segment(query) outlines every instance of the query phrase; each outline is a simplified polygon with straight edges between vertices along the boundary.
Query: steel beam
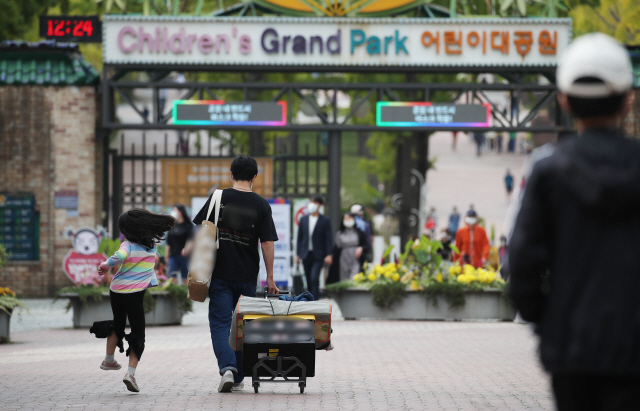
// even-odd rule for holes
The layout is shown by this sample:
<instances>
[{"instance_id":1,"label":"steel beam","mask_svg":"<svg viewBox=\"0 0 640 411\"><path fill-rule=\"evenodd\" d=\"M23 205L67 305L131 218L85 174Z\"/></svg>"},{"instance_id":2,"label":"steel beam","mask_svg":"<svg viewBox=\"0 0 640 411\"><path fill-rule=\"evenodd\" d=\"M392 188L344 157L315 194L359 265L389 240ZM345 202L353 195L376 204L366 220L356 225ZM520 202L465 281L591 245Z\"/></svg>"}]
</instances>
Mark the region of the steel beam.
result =
<instances>
[{"instance_id":1,"label":"steel beam","mask_svg":"<svg viewBox=\"0 0 640 411\"><path fill-rule=\"evenodd\" d=\"M335 130L329 133L329 143L328 152L329 156L328 165L329 172L328 181L328 199L327 203L329 210L329 215L332 225L332 235L338 230L341 219L341 138L341 131Z\"/></svg>"}]
</instances>

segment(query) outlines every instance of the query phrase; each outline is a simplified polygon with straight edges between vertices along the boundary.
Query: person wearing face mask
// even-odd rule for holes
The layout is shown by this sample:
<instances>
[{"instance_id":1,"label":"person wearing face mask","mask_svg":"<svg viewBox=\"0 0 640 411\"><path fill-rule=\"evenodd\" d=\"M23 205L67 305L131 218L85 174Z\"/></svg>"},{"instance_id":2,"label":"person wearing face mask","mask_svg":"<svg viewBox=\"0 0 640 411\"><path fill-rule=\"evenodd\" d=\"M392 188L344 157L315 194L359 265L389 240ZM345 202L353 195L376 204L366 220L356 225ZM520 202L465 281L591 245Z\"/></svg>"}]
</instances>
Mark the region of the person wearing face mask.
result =
<instances>
[{"instance_id":1,"label":"person wearing face mask","mask_svg":"<svg viewBox=\"0 0 640 411\"><path fill-rule=\"evenodd\" d=\"M311 198L307 209L308 213L300 219L297 240L297 249L296 264L303 263L308 290L317 300L319 296L319 281L322 269L324 264L331 265L333 261L331 253L332 248L332 235L331 226L329 218L320 213L320 208L323 204L322 196L316 195Z\"/></svg>"},{"instance_id":2,"label":"person wearing face mask","mask_svg":"<svg viewBox=\"0 0 640 411\"><path fill-rule=\"evenodd\" d=\"M167 272L168 276L177 278L177 284L186 283L188 268L188 258L182 255L182 251L184 248L193 227L189 217L184 206L180 204L177 204L172 207L171 215L176 221L175 225L168 233L165 254L168 258Z\"/></svg>"},{"instance_id":3,"label":"person wearing face mask","mask_svg":"<svg viewBox=\"0 0 640 411\"><path fill-rule=\"evenodd\" d=\"M350 279L355 275L363 271L363 265L370 251L370 247L366 233L359 229L356 225L355 215L346 212L343 216L341 227L335 236L335 240L333 250L333 258L334 264L332 264L327 281L328 284Z\"/></svg>"},{"instance_id":4,"label":"person wearing face mask","mask_svg":"<svg viewBox=\"0 0 640 411\"><path fill-rule=\"evenodd\" d=\"M477 213L473 210L469 210L465 218L465 226L459 229L456 235L456 246L460 252L453 258L461 263L459 264L470 264L477 268L485 266L489 255L490 245L485 229L478 225Z\"/></svg>"}]
</instances>

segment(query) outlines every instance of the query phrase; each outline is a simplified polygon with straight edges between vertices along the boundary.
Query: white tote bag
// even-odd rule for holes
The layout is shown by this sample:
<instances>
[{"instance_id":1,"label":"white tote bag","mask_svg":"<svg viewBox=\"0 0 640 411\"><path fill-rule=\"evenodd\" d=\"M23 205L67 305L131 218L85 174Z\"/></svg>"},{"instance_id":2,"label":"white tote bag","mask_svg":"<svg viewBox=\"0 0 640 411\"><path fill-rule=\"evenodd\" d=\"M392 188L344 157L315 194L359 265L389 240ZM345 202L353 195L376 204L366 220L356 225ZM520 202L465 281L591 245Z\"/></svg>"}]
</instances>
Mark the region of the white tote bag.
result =
<instances>
[{"instance_id":1,"label":"white tote bag","mask_svg":"<svg viewBox=\"0 0 640 411\"><path fill-rule=\"evenodd\" d=\"M215 266L217 253L219 246L219 242L216 225L218 221L222 194L222 190L215 190L211 197L207 214L195 236L194 243L194 247L189 264L188 283L188 298L194 301L204 302L207 296L213 270ZM208 220L215 208L214 223Z\"/></svg>"}]
</instances>

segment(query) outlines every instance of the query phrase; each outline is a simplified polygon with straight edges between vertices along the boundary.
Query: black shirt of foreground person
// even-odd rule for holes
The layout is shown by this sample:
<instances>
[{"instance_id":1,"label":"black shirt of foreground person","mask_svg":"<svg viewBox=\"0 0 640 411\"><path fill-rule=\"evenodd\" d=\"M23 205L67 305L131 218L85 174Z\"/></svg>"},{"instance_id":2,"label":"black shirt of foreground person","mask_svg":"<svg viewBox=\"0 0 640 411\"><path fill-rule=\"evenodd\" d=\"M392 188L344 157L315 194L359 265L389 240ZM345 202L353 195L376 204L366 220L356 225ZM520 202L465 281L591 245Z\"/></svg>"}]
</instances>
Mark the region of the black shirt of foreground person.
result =
<instances>
[{"instance_id":1,"label":"black shirt of foreground person","mask_svg":"<svg viewBox=\"0 0 640 411\"><path fill-rule=\"evenodd\" d=\"M256 284L259 270L259 241L277 241L278 237L272 217L271 207L267 201L256 193L239 191L232 188L223 189L219 218L217 224L220 244L217 255L217 260L212 276L215 278ZM209 199L192 221L197 225L201 224L208 210L211 197ZM214 219L215 212L211 212L210 221Z\"/></svg>"}]
</instances>

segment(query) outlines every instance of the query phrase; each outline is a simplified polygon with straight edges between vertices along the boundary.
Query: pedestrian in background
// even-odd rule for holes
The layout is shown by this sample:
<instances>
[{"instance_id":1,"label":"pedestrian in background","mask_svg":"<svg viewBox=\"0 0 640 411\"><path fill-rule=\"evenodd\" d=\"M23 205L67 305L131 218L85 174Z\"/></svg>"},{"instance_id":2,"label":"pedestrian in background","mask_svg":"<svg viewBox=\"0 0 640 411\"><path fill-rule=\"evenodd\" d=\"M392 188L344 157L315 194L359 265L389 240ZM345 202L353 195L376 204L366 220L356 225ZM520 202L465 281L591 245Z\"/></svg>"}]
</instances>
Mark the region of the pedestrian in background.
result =
<instances>
[{"instance_id":1,"label":"pedestrian in background","mask_svg":"<svg viewBox=\"0 0 640 411\"><path fill-rule=\"evenodd\" d=\"M370 248L372 247L373 239L373 232L372 228L371 223L364 218L364 207L360 204L355 204L351 207L350 211L355 220L356 227L363 232L364 232Z\"/></svg>"},{"instance_id":2,"label":"pedestrian in background","mask_svg":"<svg viewBox=\"0 0 640 411\"><path fill-rule=\"evenodd\" d=\"M640 298L640 260L636 240L640 232L640 214L637 209L640 198L640 142L623 136L622 125L630 104L633 73L628 51L616 40L599 32L576 38L561 58L557 69L558 101L563 110L574 116L578 137L560 141L550 154L536 162L526 184L526 189L510 242L507 260L511 274L510 294L523 319L535 323L540 340L539 354L543 365L552 376L552 384L558 410L640 410Z\"/></svg>"},{"instance_id":3,"label":"pedestrian in background","mask_svg":"<svg viewBox=\"0 0 640 411\"><path fill-rule=\"evenodd\" d=\"M482 148L485 143L485 136L484 132L476 131L477 132L473 132L473 138L476 145L476 153L478 157L480 157L482 153Z\"/></svg>"},{"instance_id":4,"label":"pedestrian in background","mask_svg":"<svg viewBox=\"0 0 640 411\"><path fill-rule=\"evenodd\" d=\"M307 282L307 289L317 300L320 296L319 285L320 276L324 265L332 265L332 237L331 226L329 218L320 213L320 208L324 203L321 196L315 195L310 200L308 207L308 214L302 217L300 220L297 239L297 249L296 264L302 261Z\"/></svg>"},{"instance_id":5,"label":"pedestrian in background","mask_svg":"<svg viewBox=\"0 0 640 411\"><path fill-rule=\"evenodd\" d=\"M507 240L506 236L502 235L500 238L500 244L498 250L498 256L500 265L504 264L505 259L507 251Z\"/></svg>"},{"instance_id":6,"label":"pedestrian in background","mask_svg":"<svg viewBox=\"0 0 640 411\"><path fill-rule=\"evenodd\" d=\"M459 227L460 215L458 211L456 206L454 206L450 215L449 216L448 228L448 232L451 237L455 237Z\"/></svg>"},{"instance_id":7,"label":"pedestrian in background","mask_svg":"<svg viewBox=\"0 0 640 411\"><path fill-rule=\"evenodd\" d=\"M429 234L430 238L435 238L435 232L437 228L437 221L438 217L437 216L436 209L433 207L431 207L426 217L425 229L428 234Z\"/></svg>"},{"instance_id":8,"label":"pedestrian in background","mask_svg":"<svg viewBox=\"0 0 640 411\"><path fill-rule=\"evenodd\" d=\"M116 347L120 347L120 352L124 352L123 343L124 338L128 343L126 354L129 358L129 365L123 381L129 391L136 392L141 391L135 379L136 368L145 348L145 314L143 302L146 289L159 285L154 269L157 253L157 243L163 240L164 233L170 230L175 225L175 219L171 216L154 214L144 209L134 209L121 214L118 220L118 228L126 239L114 255L99 265L98 274L102 276L115 266L121 266L111 281L109 295L114 321L95 322L90 331L98 337L106 337L106 355L100 367L104 370L119 370L121 366L114 357ZM125 336L125 327L128 318L132 331Z\"/></svg>"},{"instance_id":9,"label":"pedestrian in background","mask_svg":"<svg viewBox=\"0 0 640 411\"><path fill-rule=\"evenodd\" d=\"M514 185L514 178L512 174L511 173L509 168L507 168L505 177L504 178L505 189L506 189L507 200L509 200L513 191Z\"/></svg>"},{"instance_id":10,"label":"pedestrian in background","mask_svg":"<svg viewBox=\"0 0 640 411\"><path fill-rule=\"evenodd\" d=\"M452 257L452 240L447 229L441 231L440 242L442 243L442 247L437 252L443 259L445 261L450 261Z\"/></svg>"},{"instance_id":11,"label":"pedestrian in background","mask_svg":"<svg viewBox=\"0 0 640 411\"><path fill-rule=\"evenodd\" d=\"M363 271L363 265L366 260L366 255L370 254L370 245L365 233L356 226L356 221L352 213L344 213L340 229L336 232L333 250L333 263L331 266L328 278L326 283L331 283L351 279L354 275Z\"/></svg>"},{"instance_id":12,"label":"pedestrian in background","mask_svg":"<svg viewBox=\"0 0 640 411\"><path fill-rule=\"evenodd\" d=\"M182 255L182 252L193 228L193 224L188 215L184 206L185 205L177 204L172 207L171 216L175 218L176 224L167 234L167 241L165 254L168 258L167 270L168 276L173 277L177 279L177 284L186 284L188 271L188 257Z\"/></svg>"},{"instance_id":13,"label":"pedestrian in background","mask_svg":"<svg viewBox=\"0 0 640 411\"><path fill-rule=\"evenodd\" d=\"M486 265L490 249L490 244L485 229L479 225L477 215L475 211L469 210L465 218L465 226L458 230L455 241L459 252L454 258L462 264L470 264L477 268L483 267Z\"/></svg>"}]
</instances>

